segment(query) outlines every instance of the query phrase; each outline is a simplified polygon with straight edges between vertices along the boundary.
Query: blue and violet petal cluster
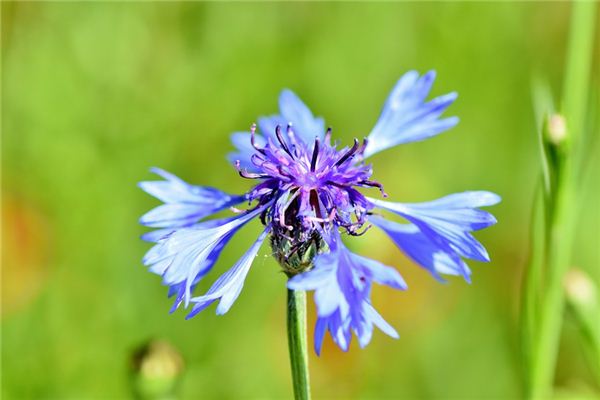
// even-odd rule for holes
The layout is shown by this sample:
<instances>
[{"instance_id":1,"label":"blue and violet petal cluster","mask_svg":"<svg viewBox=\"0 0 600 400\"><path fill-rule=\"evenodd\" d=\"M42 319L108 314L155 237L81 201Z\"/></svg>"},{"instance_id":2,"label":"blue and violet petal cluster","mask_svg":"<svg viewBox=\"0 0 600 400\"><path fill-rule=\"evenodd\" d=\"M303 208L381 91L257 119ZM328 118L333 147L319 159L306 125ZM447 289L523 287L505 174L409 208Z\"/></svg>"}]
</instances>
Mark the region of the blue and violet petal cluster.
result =
<instances>
[{"instance_id":1,"label":"blue and violet petal cluster","mask_svg":"<svg viewBox=\"0 0 600 400\"><path fill-rule=\"evenodd\" d=\"M239 295L252 263L267 236L275 255L289 277L289 289L313 291L318 315L315 330L315 349L318 354L327 330L340 349L347 350L354 332L362 348L369 343L375 326L390 336L397 338L397 333L372 306L370 296L373 282L404 291L406 284L396 269L353 253L343 243L342 236L361 236L372 224L384 231L403 252L439 280L445 275L458 275L470 282L471 271L464 260L489 261L487 251L470 233L494 224L496 218L479 208L499 203L500 197L490 192L475 191L453 194L427 203L397 203L380 199L387 197L380 183L372 179L372 165L364 163L367 157L400 144L423 140L457 125L457 117L441 118L442 113L456 98L455 92L427 100L435 75L433 71L422 76L412 70L401 78L392 91L373 130L365 139L343 147L331 137L331 129L326 129L322 118L315 117L306 105L291 91L284 89L279 98L280 114L259 118L249 131L233 133L232 140L237 150L228 156L240 176L257 182L245 195L232 195L210 187L191 185L160 169L152 170L165 180L140 182L141 188L164 203L144 215L139 222L155 229L142 237L155 244L143 259L150 271L161 276L175 300L171 313L182 304L192 307L188 319L218 300L217 314L226 313ZM201 296L193 296L194 287L212 269L225 245L240 228L252 219L259 219L265 229L250 249ZM224 218L208 218L228 208L234 215ZM378 198L367 197L362 193L369 188L377 189ZM382 211L399 216L398 221L383 218Z\"/></svg>"}]
</instances>

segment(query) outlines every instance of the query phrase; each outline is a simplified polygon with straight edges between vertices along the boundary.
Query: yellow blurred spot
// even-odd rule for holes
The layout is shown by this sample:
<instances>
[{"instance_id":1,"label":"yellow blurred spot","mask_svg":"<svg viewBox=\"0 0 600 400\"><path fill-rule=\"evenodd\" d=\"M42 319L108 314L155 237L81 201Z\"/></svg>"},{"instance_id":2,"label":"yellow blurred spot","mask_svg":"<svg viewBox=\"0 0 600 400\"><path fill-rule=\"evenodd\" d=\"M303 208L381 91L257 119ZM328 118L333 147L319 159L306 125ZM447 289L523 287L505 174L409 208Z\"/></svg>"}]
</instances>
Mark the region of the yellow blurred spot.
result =
<instances>
[{"instance_id":1,"label":"yellow blurred spot","mask_svg":"<svg viewBox=\"0 0 600 400\"><path fill-rule=\"evenodd\" d=\"M582 271L578 269L572 269L565 275L564 285L568 299L573 302L581 305L592 304L597 301L597 295L595 286L589 277Z\"/></svg>"},{"instance_id":2,"label":"yellow blurred spot","mask_svg":"<svg viewBox=\"0 0 600 400\"><path fill-rule=\"evenodd\" d=\"M562 115L556 114L550 116L548 123L548 135L551 142L555 144L559 144L563 142L567 134L566 123L565 119Z\"/></svg>"},{"instance_id":3,"label":"yellow blurred spot","mask_svg":"<svg viewBox=\"0 0 600 400\"><path fill-rule=\"evenodd\" d=\"M25 201L4 192L2 198L2 225L1 229L2 237L2 269L1 290L2 308L1 313L2 317L18 311L27 305L36 297L43 285L46 275L45 262L47 258L48 240L46 221L39 212Z\"/></svg>"},{"instance_id":4,"label":"yellow blurred spot","mask_svg":"<svg viewBox=\"0 0 600 400\"><path fill-rule=\"evenodd\" d=\"M143 399L163 399L174 398L173 394L179 377L184 369L184 364L183 359L178 351L168 342L161 340L153 340L140 348L133 356L134 378L134 384L135 390L139 397Z\"/></svg>"}]
</instances>

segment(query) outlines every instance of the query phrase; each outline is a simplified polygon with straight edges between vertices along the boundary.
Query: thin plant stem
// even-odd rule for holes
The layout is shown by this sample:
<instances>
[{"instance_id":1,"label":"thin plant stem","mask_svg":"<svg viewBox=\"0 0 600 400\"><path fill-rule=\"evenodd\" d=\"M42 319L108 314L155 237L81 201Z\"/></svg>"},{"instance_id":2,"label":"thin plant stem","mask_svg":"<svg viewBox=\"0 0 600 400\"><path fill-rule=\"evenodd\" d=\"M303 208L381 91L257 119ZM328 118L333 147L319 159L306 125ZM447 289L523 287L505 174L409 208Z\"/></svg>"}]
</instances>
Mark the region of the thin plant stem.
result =
<instances>
[{"instance_id":1,"label":"thin plant stem","mask_svg":"<svg viewBox=\"0 0 600 400\"><path fill-rule=\"evenodd\" d=\"M530 235L530 241L531 245L528 263L524 271L523 292L521 300L521 337L523 354L524 358L523 373L525 380L525 386L529 388L531 385L529 372L533 366L531 364L533 359L532 355L536 329L539 319L538 312L540 300L540 292L539 283L543 275L544 250L543 235L544 222L542 213L543 209L543 199L544 185L541 181L536 191L534 205L530 219L531 230Z\"/></svg>"},{"instance_id":2,"label":"thin plant stem","mask_svg":"<svg viewBox=\"0 0 600 400\"><path fill-rule=\"evenodd\" d=\"M306 326L306 292L288 289L287 300L288 298L287 311L287 323L288 339L294 396L295 400L306 400L310 399L310 388L308 364L307 339Z\"/></svg>"},{"instance_id":3,"label":"thin plant stem","mask_svg":"<svg viewBox=\"0 0 600 400\"><path fill-rule=\"evenodd\" d=\"M534 348L530 355L534 358L531 367L531 391L530 398L535 399L547 398L551 389L562 323L562 318L564 307L564 297L562 289L562 281L569 264L571 249L571 242L574 224L573 223L574 211L572 203L573 198L572 183L569 177L569 170L568 165L563 165L557 178L557 185L548 215L548 230L546 244L546 260L547 264L545 286L541 306L537 339L532 342Z\"/></svg>"},{"instance_id":4,"label":"thin plant stem","mask_svg":"<svg viewBox=\"0 0 600 400\"><path fill-rule=\"evenodd\" d=\"M571 28L568 46L567 61L565 78L563 82L563 113L567 119L571 138L574 144L582 143L580 139L583 133L588 95L590 87L590 73L593 62L593 50L595 34L595 25L597 1L572 1Z\"/></svg>"}]
</instances>

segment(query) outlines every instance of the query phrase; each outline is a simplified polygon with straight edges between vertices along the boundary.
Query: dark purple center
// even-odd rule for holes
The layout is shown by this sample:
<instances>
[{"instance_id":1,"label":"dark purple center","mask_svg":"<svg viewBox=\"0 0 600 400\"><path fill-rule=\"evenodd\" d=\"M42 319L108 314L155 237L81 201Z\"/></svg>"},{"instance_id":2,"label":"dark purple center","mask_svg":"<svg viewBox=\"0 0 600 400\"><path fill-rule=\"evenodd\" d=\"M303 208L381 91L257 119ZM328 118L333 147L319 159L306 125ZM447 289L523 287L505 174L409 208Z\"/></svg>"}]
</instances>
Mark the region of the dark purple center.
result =
<instances>
[{"instance_id":1,"label":"dark purple center","mask_svg":"<svg viewBox=\"0 0 600 400\"><path fill-rule=\"evenodd\" d=\"M260 148L255 142L255 126L253 126L251 140L256 153L252 155L253 171L243 170L236 165L241 176L250 179L258 179L262 181L250 191L249 201L257 200L259 204L274 203L263 215L263 222L272 224L275 234L297 237L300 241L306 240L316 231L321 231L325 225L334 225L345 228L348 233L354 235L361 234L360 229L366 222L365 217L372 206L356 188L361 187L377 187L383 192L383 188L379 183L369 180L372 173L371 166L364 163L362 155L366 144L366 140L361 144L356 138L352 147L337 149L338 143L331 144L331 129L328 130L322 142L317 137L312 144L306 144L295 136L290 125L284 134L278 125L274 137L268 137L266 145Z\"/></svg>"}]
</instances>

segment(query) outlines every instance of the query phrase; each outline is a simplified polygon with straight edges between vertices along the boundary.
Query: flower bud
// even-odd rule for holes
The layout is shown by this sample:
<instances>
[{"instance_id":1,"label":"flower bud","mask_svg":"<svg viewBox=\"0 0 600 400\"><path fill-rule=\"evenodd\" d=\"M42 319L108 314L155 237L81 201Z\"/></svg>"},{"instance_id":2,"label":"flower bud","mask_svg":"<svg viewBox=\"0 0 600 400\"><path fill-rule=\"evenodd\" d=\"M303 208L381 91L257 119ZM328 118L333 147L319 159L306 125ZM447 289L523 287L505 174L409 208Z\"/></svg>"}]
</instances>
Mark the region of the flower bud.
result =
<instances>
[{"instance_id":1,"label":"flower bud","mask_svg":"<svg viewBox=\"0 0 600 400\"><path fill-rule=\"evenodd\" d=\"M548 120L547 131L548 140L554 145L558 145L564 142L564 141L567 136L567 130L565 118L559 114L554 114L549 116Z\"/></svg>"},{"instance_id":2,"label":"flower bud","mask_svg":"<svg viewBox=\"0 0 600 400\"><path fill-rule=\"evenodd\" d=\"M322 251L325 246L324 241L318 233L313 233L308 240L302 241L292 236L290 237L279 234L273 234L271 237L271 245L274 256L279 263L286 274L290 277L306 271L312 268L313 260L316 255Z\"/></svg>"},{"instance_id":3,"label":"flower bud","mask_svg":"<svg viewBox=\"0 0 600 400\"><path fill-rule=\"evenodd\" d=\"M588 307L597 303L598 300L596 287L590 277L582 271L578 269L572 269L565 275L564 286L565 288L567 301L577 307Z\"/></svg>"},{"instance_id":4,"label":"flower bud","mask_svg":"<svg viewBox=\"0 0 600 400\"><path fill-rule=\"evenodd\" d=\"M134 377L134 385L136 393L143 399L164 399L172 397L172 393L184 366L182 358L178 351L166 341L157 340L153 340L136 351L133 357Z\"/></svg>"}]
</instances>

